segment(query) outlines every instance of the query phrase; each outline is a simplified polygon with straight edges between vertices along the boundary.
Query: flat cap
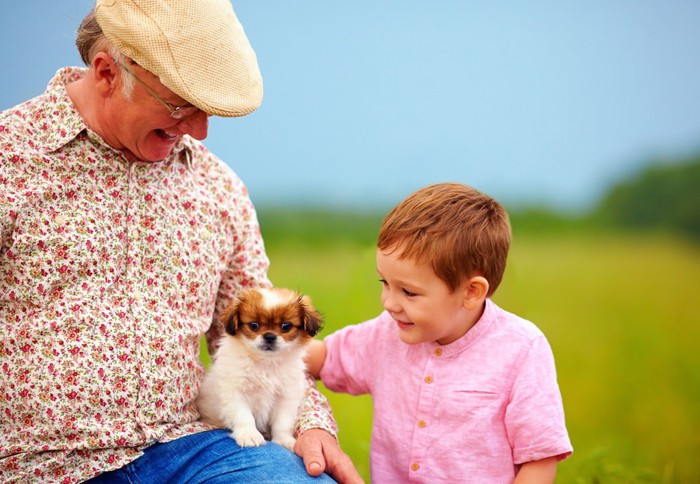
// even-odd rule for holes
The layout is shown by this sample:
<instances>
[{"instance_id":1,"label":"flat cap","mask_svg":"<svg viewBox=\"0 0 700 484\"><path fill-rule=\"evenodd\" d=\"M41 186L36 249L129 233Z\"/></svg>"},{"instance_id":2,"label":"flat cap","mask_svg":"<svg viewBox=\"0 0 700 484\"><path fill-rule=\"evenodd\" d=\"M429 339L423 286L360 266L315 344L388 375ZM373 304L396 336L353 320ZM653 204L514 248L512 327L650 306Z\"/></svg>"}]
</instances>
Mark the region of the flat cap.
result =
<instances>
[{"instance_id":1,"label":"flat cap","mask_svg":"<svg viewBox=\"0 0 700 484\"><path fill-rule=\"evenodd\" d=\"M228 117L244 116L258 108L262 101L263 91L262 79L255 54L229 0L97 0L95 8L96 19L106 37L122 53L158 77L163 85L185 100L209 114Z\"/></svg>"}]
</instances>

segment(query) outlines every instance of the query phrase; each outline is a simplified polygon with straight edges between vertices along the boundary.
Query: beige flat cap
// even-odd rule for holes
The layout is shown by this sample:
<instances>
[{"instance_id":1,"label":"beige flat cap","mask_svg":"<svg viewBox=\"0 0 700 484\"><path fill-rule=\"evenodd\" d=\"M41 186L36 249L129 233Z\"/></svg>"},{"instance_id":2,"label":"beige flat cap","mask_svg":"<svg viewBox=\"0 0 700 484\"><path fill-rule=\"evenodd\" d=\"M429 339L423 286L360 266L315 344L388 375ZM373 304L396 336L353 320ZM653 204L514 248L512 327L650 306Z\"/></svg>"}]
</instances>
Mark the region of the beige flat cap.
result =
<instances>
[{"instance_id":1,"label":"beige flat cap","mask_svg":"<svg viewBox=\"0 0 700 484\"><path fill-rule=\"evenodd\" d=\"M262 79L255 54L229 0L97 0L95 8L96 19L106 36L120 52L157 76L162 84L193 105L210 114L229 117L243 116L257 109L261 103L263 94Z\"/></svg>"}]
</instances>

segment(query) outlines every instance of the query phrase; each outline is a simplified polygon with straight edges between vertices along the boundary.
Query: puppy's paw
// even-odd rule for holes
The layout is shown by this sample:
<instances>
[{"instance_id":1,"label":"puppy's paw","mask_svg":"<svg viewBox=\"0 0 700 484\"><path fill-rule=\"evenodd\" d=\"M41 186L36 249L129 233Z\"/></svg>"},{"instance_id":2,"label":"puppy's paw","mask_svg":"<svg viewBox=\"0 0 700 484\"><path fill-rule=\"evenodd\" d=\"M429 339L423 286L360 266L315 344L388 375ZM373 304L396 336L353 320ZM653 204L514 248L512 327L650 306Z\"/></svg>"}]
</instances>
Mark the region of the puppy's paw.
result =
<instances>
[{"instance_id":1,"label":"puppy's paw","mask_svg":"<svg viewBox=\"0 0 700 484\"><path fill-rule=\"evenodd\" d=\"M240 447L255 447L265 445L265 440L263 436L257 429L253 428L240 428L234 430L231 434L232 437Z\"/></svg>"},{"instance_id":2,"label":"puppy's paw","mask_svg":"<svg viewBox=\"0 0 700 484\"><path fill-rule=\"evenodd\" d=\"M272 439L272 441L292 451L295 443L295 438L291 435L284 435L280 436L277 436Z\"/></svg>"}]
</instances>

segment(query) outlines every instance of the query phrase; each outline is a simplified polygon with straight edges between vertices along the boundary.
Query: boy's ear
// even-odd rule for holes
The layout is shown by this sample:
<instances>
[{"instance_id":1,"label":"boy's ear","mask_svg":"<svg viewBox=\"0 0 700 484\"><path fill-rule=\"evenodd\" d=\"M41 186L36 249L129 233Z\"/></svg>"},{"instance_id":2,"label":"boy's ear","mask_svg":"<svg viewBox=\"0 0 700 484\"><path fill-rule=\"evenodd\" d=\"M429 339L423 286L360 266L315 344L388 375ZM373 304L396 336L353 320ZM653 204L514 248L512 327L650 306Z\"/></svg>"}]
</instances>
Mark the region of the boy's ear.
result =
<instances>
[{"instance_id":1,"label":"boy's ear","mask_svg":"<svg viewBox=\"0 0 700 484\"><path fill-rule=\"evenodd\" d=\"M482 276L474 276L467 281L464 294L464 307L469 310L480 308L483 304L487 296L489 289L489 284L486 278Z\"/></svg>"}]
</instances>

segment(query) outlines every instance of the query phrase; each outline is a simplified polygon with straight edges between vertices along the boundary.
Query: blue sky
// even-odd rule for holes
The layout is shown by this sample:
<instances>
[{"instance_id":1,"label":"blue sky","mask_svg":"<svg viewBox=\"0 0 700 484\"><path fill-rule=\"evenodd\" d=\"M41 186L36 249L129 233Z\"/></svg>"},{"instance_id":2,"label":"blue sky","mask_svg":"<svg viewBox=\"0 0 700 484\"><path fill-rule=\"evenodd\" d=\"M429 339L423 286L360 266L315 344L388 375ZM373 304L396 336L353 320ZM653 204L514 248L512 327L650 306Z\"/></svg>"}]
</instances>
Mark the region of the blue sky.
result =
<instances>
[{"instance_id":1,"label":"blue sky","mask_svg":"<svg viewBox=\"0 0 700 484\"><path fill-rule=\"evenodd\" d=\"M257 53L265 84L265 99L259 111L240 119L213 119L207 145L244 179L258 205L310 203L358 208L389 207L420 186L441 181L458 181L473 185L512 206L540 203L563 209L586 209L615 181L652 160L686 156L700 150L700 2L693 0L603 0L568 2L538 0L522 2L449 0L428 2L388 0L342 2L315 0L238 0L233 5ZM90 0L32 0L5 3L0 21L0 45L5 74L0 77L0 110L41 93L50 77L60 66L81 64L73 44L76 25L93 4Z\"/></svg>"}]
</instances>

